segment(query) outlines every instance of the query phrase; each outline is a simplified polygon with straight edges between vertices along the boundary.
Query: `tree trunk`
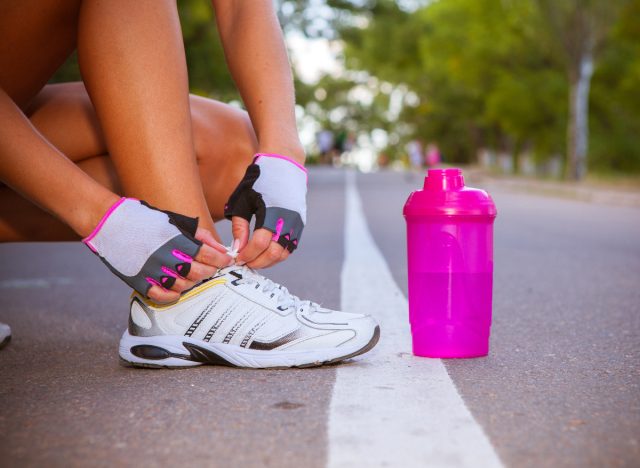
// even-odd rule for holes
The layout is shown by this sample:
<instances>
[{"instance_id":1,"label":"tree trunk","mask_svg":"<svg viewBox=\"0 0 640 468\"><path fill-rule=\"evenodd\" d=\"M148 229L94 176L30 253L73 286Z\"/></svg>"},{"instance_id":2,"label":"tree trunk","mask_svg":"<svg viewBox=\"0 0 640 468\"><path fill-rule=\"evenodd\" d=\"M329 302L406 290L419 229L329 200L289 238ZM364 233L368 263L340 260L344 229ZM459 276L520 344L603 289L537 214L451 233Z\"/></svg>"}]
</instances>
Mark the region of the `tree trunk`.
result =
<instances>
[{"instance_id":1,"label":"tree trunk","mask_svg":"<svg viewBox=\"0 0 640 468\"><path fill-rule=\"evenodd\" d=\"M588 49L581 56L577 69L569 74L569 114L567 146L567 167L566 178L574 180L581 180L587 173L587 162L589 130L588 126L590 85L594 67L592 50Z\"/></svg>"}]
</instances>

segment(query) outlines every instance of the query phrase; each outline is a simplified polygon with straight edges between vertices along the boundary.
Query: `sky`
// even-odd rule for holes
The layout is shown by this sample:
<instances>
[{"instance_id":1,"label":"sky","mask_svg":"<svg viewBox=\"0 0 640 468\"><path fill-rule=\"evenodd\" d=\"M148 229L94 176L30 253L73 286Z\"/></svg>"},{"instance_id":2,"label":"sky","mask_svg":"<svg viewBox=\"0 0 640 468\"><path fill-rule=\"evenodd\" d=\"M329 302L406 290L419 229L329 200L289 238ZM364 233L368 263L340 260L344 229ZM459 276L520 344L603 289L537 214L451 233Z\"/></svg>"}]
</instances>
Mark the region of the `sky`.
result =
<instances>
[{"instance_id":1,"label":"sky","mask_svg":"<svg viewBox=\"0 0 640 468\"><path fill-rule=\"evenodd\" d=\"M341 47L338 41L332 41L322 38L309 39L297 31L287 32L286 39L290 53L292 63L300 79L308 84L314 84L323 74L330 74L334 76L340 76L344 71L344 67L339 57L341 53ZM386 144L386 138L377 138L361 135L358 139L357 147L352 153L350 159L361 169L367 171L373 169L377 151L375 147ZM297 113L300 138L307 151L314 147L317 132L321 130L314 120L305 115L304 110L298 106Z\"/></svg>"},{"instance_id":2,"label":"sky","mask_svg":"<svg viewBox=\"0 0 640 468\"><path fill-rule=\"evenodd\" d=\"M322 74L328 73L333 74L339 74L344 69L341 63L336 59L336 55L339 51L340 46L336 43L332 44L326 39L321 38L313 39L307 38L297 31L288 33L286 38L291 54L291 59L300 79L309 84L316 82Z\"/></svg>"}]
</instances>

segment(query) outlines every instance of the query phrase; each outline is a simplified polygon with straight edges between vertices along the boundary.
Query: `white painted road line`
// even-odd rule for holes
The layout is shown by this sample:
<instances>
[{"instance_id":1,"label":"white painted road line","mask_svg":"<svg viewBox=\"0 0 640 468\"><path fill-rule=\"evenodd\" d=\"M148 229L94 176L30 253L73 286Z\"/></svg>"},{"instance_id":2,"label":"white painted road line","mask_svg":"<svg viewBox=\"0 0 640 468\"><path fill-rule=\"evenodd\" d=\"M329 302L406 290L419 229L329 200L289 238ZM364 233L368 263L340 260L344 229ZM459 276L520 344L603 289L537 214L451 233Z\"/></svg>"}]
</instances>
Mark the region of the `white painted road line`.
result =
<instances>
[{"instance_id":1,"label":"white painted road line","mask_svg":"<svg viewBox=\"0 0 640 468\"><path fill-rule=\"evenodd\" d=\"M355 174L349 173L347 177L345 239L345 259L342 272L341 306L344 311L372 314L381 324L381 338L377 347L354 363L337 367L337 375L329 413L329 467L441 467L446 468L469 467L502 467L501 463L488 439L465 405L440 359L415 358L411 353L411 347L407 300L394 281L386 263L368 229L355 183ZM389 213L396 223L400 221L400 213Z\"/></svg>"}]
</instances>

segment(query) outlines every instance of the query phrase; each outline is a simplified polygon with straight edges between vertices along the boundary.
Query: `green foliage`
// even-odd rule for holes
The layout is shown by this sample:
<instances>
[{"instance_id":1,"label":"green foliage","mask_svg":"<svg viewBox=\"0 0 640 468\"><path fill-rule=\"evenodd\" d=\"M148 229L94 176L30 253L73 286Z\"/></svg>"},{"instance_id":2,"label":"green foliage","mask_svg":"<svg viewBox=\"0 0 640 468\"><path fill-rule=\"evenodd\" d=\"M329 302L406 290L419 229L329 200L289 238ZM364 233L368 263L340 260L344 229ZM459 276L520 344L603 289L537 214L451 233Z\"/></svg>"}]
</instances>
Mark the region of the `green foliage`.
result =
<instances>
[{"instance_id":1,"label":"green foliage","mask_svg":"<svg viewBox=\"0 0 640 468\"><path fill-rule=\"evenodd\" d=\"M563 145L566 85L556 60L539 44L536 27L540 20L535 7L529 2L507 2L500 0L442 0L410 13L402 10L393 2L380 3L367 28L349 28L343 33L346 43L347 64L351 67L365 69L374 75L394 83L404 83L421 98L417 107L404 109L403 119L413 122L415 130L411 136L438 142L449 157L458 161L469 161L480 146L492 146L504 149L515 149L526 146L548 153L561 149Z\"/></svg>"},{"instance_id":2,"label":"green foliage","mask_svg":"<svg viewBox=\"0 0 640 468\"><path fill-rule=\"evenodd\" d=\"M612 32L610 43L602 55L600 65L595 74L591 98L592 112L592 148L590 156L590 167L602 172L640 172L640 146L637 139L640 134L640 23L640 1L635 1L628 4L622 12L621 19Z\"/></svg>"},{"instance_id":3,"label":"green foliage","mask_svg":"<svg viewBox=\"0 0 640 468\"><path fill-rule=\"evenodd\" d=\"M216 30L214 12L210 2L201 0L180 0L178 5L186 53L190 88L193 93L227 101L240 98L226 65L222 45Z\"/></svg>"},{"instance_id":4,"label":"green foliage","mask_svg":"<svg viewBox=\"0 0 640 468\"><path fill-rule=\"evenodd\" d=\"M568 89L567 70L572 42L579 34L583 18L563 14L578 4L598 11L595 27L599 60L593 80L590 104L590 168L600 171L640 171L640 146L636 140L640 130L640 39L640 0L425 0L417 2L384 0L276 0L278 14L285 31L300 31L306 36L342 41L347 71L338 77L326 76L313 86L297 81L297 100L322 128L358 133L382 129L389 133L390 156L399 156L406 141L415 138L439 143L447 161L472 161L479 147L517 152L526 148L540 160L565 151ZM178 4L183 30L191 91L225 101L240 99L225 63L209 0L180 0ZM56 74L54 81L80 80L75 55ZM617 8L624 8L612 30L606 28ZM401 104L399 113L390 111L399 96Z\"/></svg>"},{"instance_id":5,"label":"green foliage","mask_svg":"<svg viewBox=\"0 0 640 468\"><path fill-rule=\"evenodd\" d=\"M53 76L49 81L51 83L60 83L78 81L82 79L79 68L78 63L77 53L75 51L59 69L55 72Z\"/></svg>"}]
</instances>

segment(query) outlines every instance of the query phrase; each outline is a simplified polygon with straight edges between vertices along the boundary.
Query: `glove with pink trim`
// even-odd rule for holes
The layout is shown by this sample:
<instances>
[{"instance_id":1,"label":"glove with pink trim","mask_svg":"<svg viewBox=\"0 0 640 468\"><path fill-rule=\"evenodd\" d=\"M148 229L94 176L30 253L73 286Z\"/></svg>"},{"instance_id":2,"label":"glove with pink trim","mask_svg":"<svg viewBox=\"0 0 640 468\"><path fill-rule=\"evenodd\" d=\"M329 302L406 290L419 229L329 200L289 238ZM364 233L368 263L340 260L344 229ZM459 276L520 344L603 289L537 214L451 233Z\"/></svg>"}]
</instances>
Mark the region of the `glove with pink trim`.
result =
<instances>
[{"instance_id":1,"label":"glove with pink trim","mask_svg":"<svg viewBox=\"0 0 640 468\"><path fill-rule=\"evenodd\" d=\"M122 198L109 209L93 232L82 241L107 265L110 270L138 292L145 296L154 284L167 289L171 288L178 276L186 277L190 270L193 259L198 253L202 243L195 238L198 219L155 208L142 201L130 198Z\"/></svg>"},{"instance_id":2,"label":"glove with pink trim","mask_svg":"<svg viewBox=\"0 0 640 468\"><path fill-rule=\"evenodd\" d=\"M258 153L254 158L253 162L247 169L244 177L230 197L225 207L224 215L228 219L238 216L250 221L252 217L256 216L255 229L264 228L274 233L273 239L292 253L298 246L302 232L306 223L307 170L294 160L282 155Z\"/></svg>"}]
</instances>

